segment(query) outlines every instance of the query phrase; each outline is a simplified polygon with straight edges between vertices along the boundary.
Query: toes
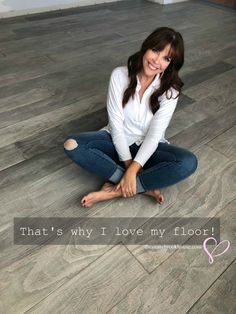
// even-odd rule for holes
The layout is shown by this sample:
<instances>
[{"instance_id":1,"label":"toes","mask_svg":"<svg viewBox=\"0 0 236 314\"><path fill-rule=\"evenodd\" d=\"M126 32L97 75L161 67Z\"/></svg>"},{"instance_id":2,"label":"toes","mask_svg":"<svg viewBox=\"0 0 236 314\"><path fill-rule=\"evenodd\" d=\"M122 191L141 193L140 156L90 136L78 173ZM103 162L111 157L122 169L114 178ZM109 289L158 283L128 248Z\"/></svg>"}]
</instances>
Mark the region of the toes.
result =
<instances>
[{"instance_id":1,"label":"toes","mask_svg":"<svg viewBox=\"0 0 236 314\"><path fill-rule=\"evenodd\" d=\"M81 204L84 208L86 205L86 201L84 200L85 201L81 201Z\"/></svg>"},{"instance_id":2,"label":"toes","mask_svg":"<svg viewBox=\"0 0 236 314\"><path fill-rule=\"evenodd\" d=\"M92 195L88 194L81 199L81 203L86 202L90 201L88 200L91 199L91 196Z\"/></svg>"},{"instance_id":3,"label":"toes","mask_svg":"<svg viewBox=\"0 0 236 314\"><path fill-rule=\"evenodd\" d=\"M83 204L82 202L82 207L87 208L88 208L92 206L92 203L90 202L84 202Z\"/></svg>"},{"instance_id":4,"label":"toes","mask_svg":"<svg viewBox=\"0 0 236 314\"><path fill-rule=\"evenodd\" d=\"M161 204L164 202L164 198L162 194L159 196L158 202Z\"/></svg>"},{"instance_id":5,"label":"toes","mask_svg":"<svg viewBox=\"0 0 236 314\"><path fill-rule=\"evenodd\" d=\"M93 202L91 200L91 195L89 198L89 195L86 195L86 196L82 198L81 203L82 207L83 207L87 208L92 206L93 204Z\"/></svg>"},{"instance_id":6,"label":"toes","mask_svg":"<svg viewBox=\"0 0 236 314\"><path fill-rule=\"evenodd\" d=\"M82 206L85 208L88 208L92 205L86 204Z\"/></svg>"},{"instance_id":7,"label":"toes","mask_svg":"<svg viewBox=\"0 0 236 314\"><path fill-rule=\"evenodd\" d=\"M81 203L83 206L86 202L86 197L83 197L81 201Z\"/></svg>"},{"instance_id":8,"label":"toes","mask_svg":"<svg viewBox=\"0 0 236 314\"><path fill-rule=\"evenodd\" d=\"M87 196L83 197L81 201L81 205L84 207L87 207L88 203L89 205L89 200Z\"/></svg>"}]
</instances>

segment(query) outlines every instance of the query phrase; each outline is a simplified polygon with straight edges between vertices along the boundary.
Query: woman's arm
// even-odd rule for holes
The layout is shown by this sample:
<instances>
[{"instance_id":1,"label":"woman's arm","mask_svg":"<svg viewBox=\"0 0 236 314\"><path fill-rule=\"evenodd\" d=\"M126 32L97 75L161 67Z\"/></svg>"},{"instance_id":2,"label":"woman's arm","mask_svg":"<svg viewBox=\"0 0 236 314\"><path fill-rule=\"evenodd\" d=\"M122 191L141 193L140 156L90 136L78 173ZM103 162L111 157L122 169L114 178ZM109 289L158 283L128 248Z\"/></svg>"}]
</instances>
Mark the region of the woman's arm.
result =
<instances>
[{"instance_id":1,"label":"woman's arm","mask_svg":"<svg viewBox=\"0 0 236 314\"><path fill-rule=\"evenodd\" d=\"M160 101L160 109L156 112L151 121L150 125L143 142L136 155L134 160L142 166L143 166L155 151L157 148L162 135L166 130L169 124L176 107L179 97L175 98L178 92L172 88L172 98L168 100L166 96L162 96L162 98Z\"/></svg>"},{"instance_id":2,"label":"woman's arm","mask_svg":"<svg viewBox=\"0 0 236 314\"><path fill-rule=\"evenodd\" d=\"M112 73L109 84L107 99L107 105L108 117L111 135L112 139L120 160L129 162L132 158L124 131L124 116L122 104L123 92L123 86L121 77L120 68L115 68Z\"/></svg>"}]
</instances>

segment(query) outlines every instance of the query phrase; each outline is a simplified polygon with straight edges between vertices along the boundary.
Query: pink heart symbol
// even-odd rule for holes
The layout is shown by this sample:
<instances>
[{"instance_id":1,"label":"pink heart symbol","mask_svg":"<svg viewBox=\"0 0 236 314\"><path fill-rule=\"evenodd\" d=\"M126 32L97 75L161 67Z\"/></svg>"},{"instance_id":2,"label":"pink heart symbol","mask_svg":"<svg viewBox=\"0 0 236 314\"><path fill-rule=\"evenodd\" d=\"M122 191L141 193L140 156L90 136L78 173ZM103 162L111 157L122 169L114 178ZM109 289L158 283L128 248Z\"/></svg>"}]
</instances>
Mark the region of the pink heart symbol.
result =
<instances>
[{"instance_id":1,"label":"pink heart symbol","mask_svg":"<svg viewBox=\"0 0 236 314\"><path fill-rule=\"evenodd\" d=\"M214 257L220 256L227 252L230 246L230 241L226 240L223 240L217 244L217 240L213 237L208 237L210 238L206 238L203 243L203 248L206 253L209 257L209 262L211 265L214 261ZM220 253L216 254L214 254L215 250L223 243L227 243L227 245L225 249ZM207 249L207 242L211 241L209 240L213 240L215 242L215 246L211 252Z\"/></svg>"}]
</instances>

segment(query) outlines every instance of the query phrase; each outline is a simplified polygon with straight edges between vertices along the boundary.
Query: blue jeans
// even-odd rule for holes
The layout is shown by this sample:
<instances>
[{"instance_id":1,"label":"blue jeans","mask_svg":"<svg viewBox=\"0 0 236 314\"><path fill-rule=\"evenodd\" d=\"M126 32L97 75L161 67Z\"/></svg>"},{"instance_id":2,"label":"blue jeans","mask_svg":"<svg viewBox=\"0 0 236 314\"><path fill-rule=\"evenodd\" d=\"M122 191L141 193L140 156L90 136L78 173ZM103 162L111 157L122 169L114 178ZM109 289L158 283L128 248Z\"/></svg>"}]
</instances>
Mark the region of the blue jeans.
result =
<instances>
[{"instance_id":1,"label":"blue jeans","mask_svg":"<svg viewBox=\"0 0 236 314\"><path fill-rule=\"evenodd\" d=\"M83 132L78 135L72 135L67 138L69 139L73 139L77 142L78 146L71 150L65 149L65 152L69 158L73 160L76 164L88 171L116 184L120 181L125 171L124 163L120 161L112 140L111 135L105 130L99 131ZM153 154L145 164L142 170L137 176L137 193L141 193L148 191L173 185L182 180L190 176L197 168L197 158L193 153L185 149L165 143L159 143L157 150ZM132 158L134 158L140 147L134 143L130 147Z\"/></svg>"}]
</instances>

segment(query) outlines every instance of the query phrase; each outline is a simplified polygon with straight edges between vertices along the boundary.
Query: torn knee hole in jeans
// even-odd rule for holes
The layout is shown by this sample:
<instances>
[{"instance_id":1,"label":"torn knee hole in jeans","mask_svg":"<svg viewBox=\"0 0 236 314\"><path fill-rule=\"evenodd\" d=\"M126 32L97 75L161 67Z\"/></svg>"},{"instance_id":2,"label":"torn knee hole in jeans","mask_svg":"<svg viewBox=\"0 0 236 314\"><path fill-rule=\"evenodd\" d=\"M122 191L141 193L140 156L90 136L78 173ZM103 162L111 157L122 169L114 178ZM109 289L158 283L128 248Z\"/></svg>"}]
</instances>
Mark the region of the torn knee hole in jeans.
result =
<instances>
[{"instance_id":1,"label":"torn knee hole in jeans","mask_svg":"<svg viewBox=\"0 0 236 314\"><path fill-rule=\"evenodd\" d=\"M76 140L72 139L68 139L64 144L64 148L67 150L72 150L78 147L78 144Z\"/></svg>"}]
</instances>

